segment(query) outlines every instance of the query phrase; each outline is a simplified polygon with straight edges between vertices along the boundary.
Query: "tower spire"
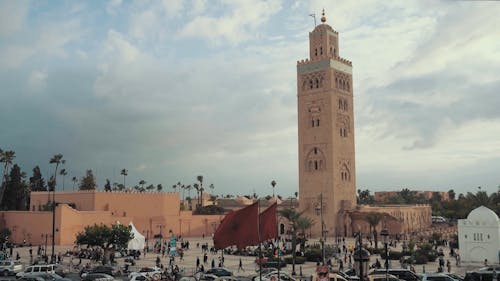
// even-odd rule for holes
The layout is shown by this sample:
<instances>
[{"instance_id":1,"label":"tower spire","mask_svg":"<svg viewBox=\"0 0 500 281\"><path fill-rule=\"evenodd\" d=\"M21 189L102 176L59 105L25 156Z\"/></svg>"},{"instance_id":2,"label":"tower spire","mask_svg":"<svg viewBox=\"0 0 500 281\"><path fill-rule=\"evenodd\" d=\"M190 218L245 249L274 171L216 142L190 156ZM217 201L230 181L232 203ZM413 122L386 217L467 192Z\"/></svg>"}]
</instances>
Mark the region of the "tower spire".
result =
<instances>
[{"instance_id":1,"label":"tower spire","mask_svg":"<svg viewBox=\"0 0 500 281\"><path fill-rule=\"evenodd\" d=\"M325 11L325 10L323 7L322 13L321 22L324 23L326 22Z\"/></svg>"}]
</instances>

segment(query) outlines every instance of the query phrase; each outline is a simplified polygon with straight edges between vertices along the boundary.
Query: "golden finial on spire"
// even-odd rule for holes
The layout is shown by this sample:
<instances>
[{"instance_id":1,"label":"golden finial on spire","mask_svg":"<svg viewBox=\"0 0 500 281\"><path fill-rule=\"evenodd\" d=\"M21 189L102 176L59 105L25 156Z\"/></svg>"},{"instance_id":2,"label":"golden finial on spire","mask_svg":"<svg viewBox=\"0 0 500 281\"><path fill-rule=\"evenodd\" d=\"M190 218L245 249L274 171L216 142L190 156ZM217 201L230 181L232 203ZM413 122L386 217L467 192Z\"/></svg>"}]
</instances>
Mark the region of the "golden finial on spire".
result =
<instances>
[{"instance_id":1,"label":"golden finial on spire","mask_svg":"<svg viewBox=\"0 0 500 281\"><path fill-rule=\"evenodd\" d=\"M325 10L323 7L322 13L321 22L324 23L326 22L325 11Z\"/></svg>"}]
</instances>

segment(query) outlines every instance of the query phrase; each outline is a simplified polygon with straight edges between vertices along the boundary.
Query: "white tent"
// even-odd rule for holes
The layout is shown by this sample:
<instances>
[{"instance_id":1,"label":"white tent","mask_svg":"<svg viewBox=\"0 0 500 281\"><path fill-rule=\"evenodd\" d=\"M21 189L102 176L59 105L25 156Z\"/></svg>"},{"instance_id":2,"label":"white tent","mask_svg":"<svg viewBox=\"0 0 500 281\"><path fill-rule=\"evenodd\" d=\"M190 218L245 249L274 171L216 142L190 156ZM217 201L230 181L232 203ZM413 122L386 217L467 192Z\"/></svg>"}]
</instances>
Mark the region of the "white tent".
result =
<instances>
[{"instance_id":1,"label":"white tent","mask_svg":"<svg viewBox=\"0 0 500 281\"><path fill-rule=\"evenodd\" d=\"M128 244L128 250L140 250L142 251L145 247L145 237L139 232L137 230L131 221L129 225L131 228L131 234L132 232L134 238L129 241Z\"/></svg>"}]
</instances>

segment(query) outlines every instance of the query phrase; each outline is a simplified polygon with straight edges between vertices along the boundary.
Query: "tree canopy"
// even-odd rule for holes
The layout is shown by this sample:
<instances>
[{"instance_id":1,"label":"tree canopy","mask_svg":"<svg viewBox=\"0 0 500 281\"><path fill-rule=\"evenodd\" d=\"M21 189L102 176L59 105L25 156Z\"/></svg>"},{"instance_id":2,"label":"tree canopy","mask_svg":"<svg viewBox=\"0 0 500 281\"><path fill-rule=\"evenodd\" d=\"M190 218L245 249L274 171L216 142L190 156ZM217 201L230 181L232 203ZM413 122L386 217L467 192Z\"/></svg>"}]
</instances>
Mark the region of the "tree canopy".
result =
<instances>
[{"instance_id":1,"label":"tree canopy","mask_svg":"<svg viewBox=\"0 0 500 281\"><path fill-rule=\"evenodd\" d=\"M84 245L101 247L105 252L103 263L106 263L107 259L107 254L110 250L121 249L126 248L129 241L133 239L133 235L129 226L119 224L115 224L110 227L102 224L100 225L95 224L95 225L85 227L84 231L77 234L75 243L79 245Z\"/></svg>"}]
</instances>

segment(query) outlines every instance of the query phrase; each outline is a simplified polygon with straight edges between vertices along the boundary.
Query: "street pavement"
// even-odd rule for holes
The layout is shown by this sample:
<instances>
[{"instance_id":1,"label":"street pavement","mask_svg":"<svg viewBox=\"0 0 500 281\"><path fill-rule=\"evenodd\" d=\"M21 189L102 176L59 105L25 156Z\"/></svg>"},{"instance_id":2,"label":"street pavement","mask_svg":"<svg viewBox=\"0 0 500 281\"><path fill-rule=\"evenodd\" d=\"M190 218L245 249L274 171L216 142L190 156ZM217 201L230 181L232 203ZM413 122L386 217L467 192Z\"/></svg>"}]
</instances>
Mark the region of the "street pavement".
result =
<instances>
[{"instance_id":1,"label":"street pavement","mask_svg":"<svg viewBox=\"0 0 500 281\"><path fill-rule=\"evenodd\" d=\"M184 251L184 256L183 261L176 257L175 262L186 276L195 272L196 262L197 256L203 264L203 255L201 244L208 243L210 248L213 242L209 237L200 238L184 238L184 241L189 241L190 245L190 249ZM224 267L233 271L234 275L250 277L257 275L256 270L255 257L251 256L242 256L224 255ZM130 270L137 270L145 266L154 266L157 256L160 256L161 262L164 266L168 266L168 257L161 257L161 255L155 254L150 252L145 255L141 255L140 259L136 261L136 265L130 267ZM465 272L479 268L483 264L464 264L460 267L455 266L455 259L448 256L449 248L442 247L445 254L445 262L448 258L452 265L451 272L464 276ZM312 262L307 262L302 265L296 265L296 271L298 275L301 271L304 278L309 276L316 270L316 263ZM415 269L417 273L430 272L437 272L438 265L436 261L425 265L425 269L423 265L416 265ZM14 248L14 256L19 253L22 262L26 265L29 263L29 247ZM204 265L205 269L210 269L212 258L217 266L219 262L220 250L218 254L214 254L208 253L208 262ZM73 245L68 246L56 246L55 249L56 254L60 252L64 254L67 250L73 250ZM374 263L377 258L383 265L383 261L378 254L370 256L370 264ZM354 238L346 239L346 246L355 245ZM73 280L79 280L78 274L74 273L67 276ZM393 260L390 268L399 268L399 262ZM117 258L118 266L124 266L124 258ZM64 257L63 264L69 267L69 257ZM240 258L241 258L244 271L238 271L239 263ZM292 270L291 265L287 265L282 271L291 272ZM338 264L332 259L334 268L338 268ZM310 238L309 243L319 242ZM37 246L33 246L33 252L36 253ZM126 275L118 279L127 280ZM83 259L82 266L88 261ZM334 242L327 240L327 244ZM50 246L47 251L50 255ZM401 251L400 247L394 250ZM348 268L345 263L344 269ZM200 247L195 246L199 243ZM77 258L74 262L78 262Z\"/></svg>"}]
</instances>

